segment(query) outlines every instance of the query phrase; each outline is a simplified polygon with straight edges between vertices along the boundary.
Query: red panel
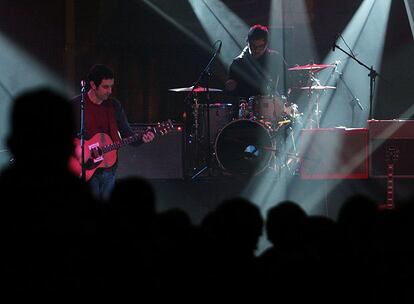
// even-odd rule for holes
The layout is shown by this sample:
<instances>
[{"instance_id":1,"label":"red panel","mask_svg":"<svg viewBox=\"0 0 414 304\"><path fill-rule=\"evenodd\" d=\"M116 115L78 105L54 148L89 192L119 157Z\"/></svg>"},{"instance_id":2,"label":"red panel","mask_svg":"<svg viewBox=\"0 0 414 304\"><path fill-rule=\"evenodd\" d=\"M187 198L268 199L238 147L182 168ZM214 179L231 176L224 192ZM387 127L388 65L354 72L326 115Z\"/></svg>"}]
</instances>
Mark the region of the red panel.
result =
<instances>
[{"instance_id":1,"label":"red panel","mask_svg":"<svg viewBox=\"0 0 414 304\"><path fill-rule=\"evenodd\" d=\"M301 134L299 148L301 160L300 173L301 178L306 179L368 179L368 129L364 128L347 129L343 128L338 128L324 129L302 129Z\"/></svg>"}]
</instances>

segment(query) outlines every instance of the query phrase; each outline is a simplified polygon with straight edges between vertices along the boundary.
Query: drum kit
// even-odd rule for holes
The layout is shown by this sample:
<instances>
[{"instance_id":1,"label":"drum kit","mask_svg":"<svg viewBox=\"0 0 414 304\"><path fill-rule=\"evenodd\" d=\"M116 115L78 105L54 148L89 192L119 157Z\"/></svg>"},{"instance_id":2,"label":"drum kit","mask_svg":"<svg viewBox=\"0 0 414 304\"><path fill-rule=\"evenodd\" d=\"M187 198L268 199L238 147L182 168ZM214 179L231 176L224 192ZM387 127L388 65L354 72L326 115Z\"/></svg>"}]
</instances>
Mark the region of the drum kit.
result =
<instances>
[{"instance_id":1,"label":"drum kit","mask_svg":"<svg viewBox=\"0 0 414 304\"><path fill-rule=\"evenodd\" d=\"M293 132L295 123L300 120L303 114L299 112L298 107L295 103L289 102L284 95L261 96L252 96L247 99L240 99L237 105L226 102L202 103L200 97L200 93L217 92L222 92L221 88L187 87L168 89L173 92L191 92L195 94L191 106L191 115L187 115L187 119L191 118L186 131L186 143L196 146L195 159L199 161L203 157L199 157L200 152L208 158L212 157L220 172L230 175L245 176L257 175L268 169L279 172L282 167L286 167L293 162L298 163L295 141ZM307 72L310 82L308 86L298 88L307 91L310 96L317 92L314 107L315 117L311 120L316 122L315 127L319 128L320 117L318 92L336 88L332 86L324 86L316 79L315 74L323 69L335 66L327 64L310 64L290 68L289 71L303 71ZM290 137L292 142L291 148L283 150L279 145ZM196 170L196 164L191 168Z\"/></svg>"}]
</instances>

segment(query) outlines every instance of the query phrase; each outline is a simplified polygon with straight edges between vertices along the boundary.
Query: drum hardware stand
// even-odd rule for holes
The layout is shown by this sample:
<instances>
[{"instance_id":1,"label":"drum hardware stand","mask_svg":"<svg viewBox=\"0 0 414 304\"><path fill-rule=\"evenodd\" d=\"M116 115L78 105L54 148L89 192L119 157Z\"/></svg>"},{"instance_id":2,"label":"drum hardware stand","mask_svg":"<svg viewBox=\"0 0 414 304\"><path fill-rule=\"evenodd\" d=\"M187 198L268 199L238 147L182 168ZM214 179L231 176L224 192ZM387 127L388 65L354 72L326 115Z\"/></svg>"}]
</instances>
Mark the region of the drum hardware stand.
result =
<instances>
[{"instance_id":1,"label":"drum hardware stand","mask_svg":"<svg viewBox=\"0 0 414 304\"><path fill-rule=\"evenodd\" d=\"M310 103L311 107L311 112L310 119L314 121L316 123L315 128L320 128L320 113L321 115L319 108L319 94L317 91L316 94L314 104ZM315 85L317 86L321 86L321 84L319 80L314 76L314 72L310 69L309 74L310 83L309 88L308 95L310 100L315 91L311 88ZM314 128L313 121L310 127Z\"/></svg>"},{"instance_id":2,"label":"drum hardware stand","mask_svg":"<svg viewBox=\"0 0 414 304\"><path fill-rule=\"evenodd\" d=\"M305 128L313 129L315 128L319 128L319 118L318 120L319 112L319 102L318 97L317 95L315 101L312 101L313 91L309 85L308 95L309 101L309 102L307 106L307 113L305 119L306 119Z\"/></svg>"},{"instance_id":3,"label":"drum hardware stand","mask_svg":"<svg viewBox=\"0 0 414 304\"><path fill-rule=\"evenodd\" d=\"M289 171L291 171L289 158L290 159L295 159L296 161L295 165L299 159L297 152L293 128L290 126L289 128L291 132L289 136L292 142L292 144L293 152L287 152L286 150L282 152L283 156L288 158L286 160L282 160L282 165L281 163L280 168L284 167L289 169ZM287 123L291 123L291 120L284 120L286 121L278 122L279 126L277 128L274 132L277 132L280 128L282 126ZM281 152L281 151L277 149L273 149L271 150L275 152L275 161L276 159L276 152ZM277 135L277 134L271 136L271 140L275 139ZM276 164L277 166L277 161Z\"/></svg>"},{"instance_id":4,"label":"drum hardware stand","mask_svg":"<svg viewBox=\"0 0 414 304\"><path fill-rule=\"evenodd\" d=\"M193 98L192 113L192 114L194 118L194 137L193 141L195 145L193 146L195 147L194 154L197 159L199 156L199 127L200 123L199 118L200 108L200 104L199 104L197 95ZM196 164L192 163L192 167L194 167L194 165Z\"/></svg>"},{"instance_id":5,"label":"drum hardware stand","mask_svg":"<svg viewBox=\"0 0 414 304\"><path fill-rule=\"evenodd\" d=\"M320 123L321 113L319 109L319 97L320 97L319 93L316 93L315 103L315 107L314 112L316 123L316 128L320 128Z\"/></svg>"},{"instance_id":6,"label":"drum hardware stand","mask_svg":"<svg viewBox=\"0 0 414 304\"><path fill-rule=\"evenodd\" d=\"M312 87L315 85L320 85L320 81L314 76L315 74L313 70L314 69L309 69L308 76L307 86L308 93L307 93L309 100L307 112L306 122L305 127L311 129L316 128L314 127L319 128L319 118L318 120L319 112L319 105L318 94L316 97L315 103L311 102L313 91ZM314 124L316 121L316 127Z\"/></svg>"},{"instance_id":7,"label":"drum hardware stand","mask_svg":"<svg viewBox=\"0 0 414 304\"><path fill-rule=\"evenodd\" d=\"M206 165L202 168L197 171L191 178L192 180L195 179L204 172L209 170L211 167L211 152L210 129L210 100L209 83L211 66L217 56L220 52L222 44L222 40L218 40L214 43L214 47L218 42L219 45L207 65L201 73L198 79L194 85L193 90L197 87L199 83L202 79L206 79L206 88L207 112L207 150ZM196 129L196 135L198 132L199 124L197 124ZM193 92L191 91L189 95ZM198 145L198 142L195 143Z\"/></svg>"}]
</instances>

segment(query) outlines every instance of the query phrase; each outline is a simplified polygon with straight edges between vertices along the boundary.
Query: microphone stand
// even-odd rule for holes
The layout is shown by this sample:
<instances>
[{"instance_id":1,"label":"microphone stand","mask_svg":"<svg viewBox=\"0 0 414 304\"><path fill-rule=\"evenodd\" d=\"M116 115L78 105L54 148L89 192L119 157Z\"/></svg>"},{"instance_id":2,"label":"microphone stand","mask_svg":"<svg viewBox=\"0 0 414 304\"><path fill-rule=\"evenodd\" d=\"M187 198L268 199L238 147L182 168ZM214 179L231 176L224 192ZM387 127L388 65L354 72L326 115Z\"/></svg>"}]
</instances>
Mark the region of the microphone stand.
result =
<instances>
[{"instance_id":1,"label":"microphone stand","mask_svg":"<svg viewBox=\"0 0 414 304\"><path fill-rule=\"evenodd\" d=\"M85 160L84 158L85 154L84 146L85 128L85 114L84 116L85 108L85 99L84 97L86 84L84 80L82 80L81 83L81 92L80 113L80 130L79 134L80 138L81 156L81 180L86 183L86 179Z\"/></svg>"},{"instance_id":2,"label":"microphone stand","mask_svg":"<svg viewBox=\"0 0 414 304\"><path fill-rule=\"evenodd\" d=\"M377 76L381 76L380 74L376 72L373 66L369 67L356 58L353 54L351 54L344 50L340 47L337 45L335 43L333 49L337 48L354 60L359 64L369 70L371 72L367 75L370 77L370 94L369 99L370 105L369 120L373 119L373 92L375 84L375 81ZM362 107L359 103L359 101L358 100L358 104L361 108Z\"/></svg>"},{"instance_id":3,"label":"microphone stand","mask_svg":"<svg viewBox=\"0 0 414 304\"><path fill-rule=\"evenodd\" d=\"M354 127L355 119L355 104L356 106L357 104L361 111L364 111L364 108L360 102L360 101L353 93L346 82L343 78L343 73L337 71L338 75L339 73L339 78L345 86L345 87L350 95L352 96L352 100L349 102L352 109L352 115L351 122L351 126Z\"/></svg>"},{"instance_id":4,"label":"microphone stand","mask_svg":"<svg viewBox=\"0 0 414 304\"><path fill-rule=\"evenodd\" d=\"M219 47L215 51L213 55L209 61L207 65L203 70L194 84L192 89L184 100L188 100L195 89L199 84L202 79L206 78L206 89L207 111L207 153L206 164L203 168L193 175L191 179L195 179L196 178L205 171L211 167L211 147L210 136L211 138L210 129L210 100L209 85L209 81L211 74L211 67L217 56L220 52L222 44L222 40L217 40L214 44L220 43ZM196 141L196 145L198 144Z\"/></svg>"}]
</instances>

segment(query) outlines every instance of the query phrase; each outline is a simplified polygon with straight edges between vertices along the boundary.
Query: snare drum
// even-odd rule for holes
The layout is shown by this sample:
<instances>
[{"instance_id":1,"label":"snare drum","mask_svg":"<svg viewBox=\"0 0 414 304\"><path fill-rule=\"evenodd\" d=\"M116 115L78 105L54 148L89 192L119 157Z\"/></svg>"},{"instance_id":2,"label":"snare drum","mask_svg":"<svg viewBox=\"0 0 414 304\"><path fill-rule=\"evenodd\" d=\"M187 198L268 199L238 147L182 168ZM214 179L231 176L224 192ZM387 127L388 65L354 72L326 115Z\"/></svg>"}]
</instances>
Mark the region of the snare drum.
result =
<instances>
[{"instance_id":1,"label":"snare drum","mask_svg":"<svg viewBox=\"0 0 414 304\"><path fill-rule=\"evenodd\" d=\"M274 145L268 130L265 125L253 120L242 119L235 120L227 124L219 133L215 142L215 155L221 167L228 172L237 175L256 175L262 172L268 167L271 160L274 156Z\"/></svg>"},{"instance_id":2,"label":"snare drum","mask_svg":"<svg viewBox=\"0 0 414 304\"><path fill-rule=\"evenodd\" d=\"M249 102L252 108L255 119L266 121L273 122L279 119L283 114L284 110L285 98L280 96L263 96L259 95L259 96L250 97Z\"/></svg>"}]
</instances>

